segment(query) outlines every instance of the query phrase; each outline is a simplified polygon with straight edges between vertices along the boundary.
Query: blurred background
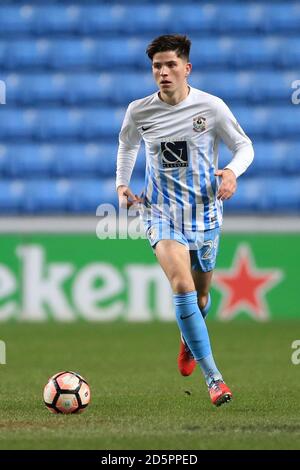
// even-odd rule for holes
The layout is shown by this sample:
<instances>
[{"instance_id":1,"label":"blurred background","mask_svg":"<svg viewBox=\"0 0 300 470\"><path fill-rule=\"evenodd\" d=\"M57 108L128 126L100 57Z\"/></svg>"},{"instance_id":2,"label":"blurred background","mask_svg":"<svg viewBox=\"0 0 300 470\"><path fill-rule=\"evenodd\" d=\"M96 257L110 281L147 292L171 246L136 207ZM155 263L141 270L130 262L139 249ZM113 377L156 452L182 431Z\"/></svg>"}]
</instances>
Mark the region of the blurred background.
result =
<instances>
[{"instance_id":1,"label":"blurred background","mask_svg":"<svg viewBox=\"0 0 300 470\"><path fill-rule=\"evenodd\" d=\"M115 188L115 171L118 134L128 102L155 92L150 63L145 53L146 46L155 36L168 33L186 33L192 41L191 60L193 68L190 85L221 97L230 107L254 144L255 160L245 175L240 178L237 193L224 207L225 220L224 239L218 266L223 269L233 269L245 255L252 275L262 269L271 269L278 274L277 281L264 304L253 306L250 300L235 306L229 317L242 316L265 319L282 314L284 293L287 287L292 291L293 280L298 276L294 250L299 250L300 172L299 92L300 84L300 4L294 1L133 1L8 1L2 0L0 7L0 78L6 86L6 102L0 106L0 229L1 233L0 284L0 316L3 320L17 318L72 320L78 318L93 320L126 318L134 320L174 318L167 288L146 241L100 240L96 238L96 207L102 203L117 203ZM133 175L132 188L139 193L143 187L144 153L141 149ZM221 318L227 291L223 284L215 294L215 315ZM220 168L230 159L229 151L221 148ZM288 312L297 317L296 301L292 300Z\"/></svg>"}]
</instances>

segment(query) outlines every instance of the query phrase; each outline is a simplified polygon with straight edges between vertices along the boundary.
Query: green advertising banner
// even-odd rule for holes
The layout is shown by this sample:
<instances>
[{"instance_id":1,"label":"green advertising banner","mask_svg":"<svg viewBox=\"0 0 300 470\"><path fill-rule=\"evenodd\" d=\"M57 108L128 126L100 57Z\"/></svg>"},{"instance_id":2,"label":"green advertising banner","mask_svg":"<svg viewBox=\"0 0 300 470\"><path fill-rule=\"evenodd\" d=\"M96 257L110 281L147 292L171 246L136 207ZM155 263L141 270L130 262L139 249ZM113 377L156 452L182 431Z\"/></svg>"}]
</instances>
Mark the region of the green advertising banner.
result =
<instances>
[{"instance_id":1,"label":"green advertising banner","mask_svg":"<svg viewBox=\"0 0 300 470\"><path fill-rule=\"evenodd\" d=\"M0 284L0 321L45 321L49 320L69 322L81 319L88 321L148 321L152 320L173 321L174 317L171 292L167 279L157 263L147 240L117 239L100 240L94 235L59 234L43 235L1 235ZM213 307L210 316L226 321L235 319L250 318L256 321L266 321L278 318L299 318L298 294L300 247L298 234L279 234L239 235L225 234L221 238L220 248L212 288Z\"/></svg>"}]
</instances>

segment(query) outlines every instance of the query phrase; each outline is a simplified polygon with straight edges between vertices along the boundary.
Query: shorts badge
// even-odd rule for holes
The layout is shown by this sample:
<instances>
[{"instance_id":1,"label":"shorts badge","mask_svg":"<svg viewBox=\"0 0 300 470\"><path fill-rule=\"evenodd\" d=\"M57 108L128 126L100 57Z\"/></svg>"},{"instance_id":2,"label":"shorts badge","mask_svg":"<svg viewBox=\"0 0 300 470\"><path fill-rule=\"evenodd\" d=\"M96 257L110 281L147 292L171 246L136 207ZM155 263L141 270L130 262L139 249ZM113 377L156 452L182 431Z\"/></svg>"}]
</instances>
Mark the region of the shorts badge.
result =
<instances>
[{"instance_id":1,"label":"shorts badge","mask_svg":"<svg viewBox=\"0 0 300 470\"><path fill-rule=\"evenodd\" d=\"M149 239L153 242L155 239L157 234L156 233L156 228L154 227L150 227L148 231L148 235Z\"/></svg>"}]
</instances>

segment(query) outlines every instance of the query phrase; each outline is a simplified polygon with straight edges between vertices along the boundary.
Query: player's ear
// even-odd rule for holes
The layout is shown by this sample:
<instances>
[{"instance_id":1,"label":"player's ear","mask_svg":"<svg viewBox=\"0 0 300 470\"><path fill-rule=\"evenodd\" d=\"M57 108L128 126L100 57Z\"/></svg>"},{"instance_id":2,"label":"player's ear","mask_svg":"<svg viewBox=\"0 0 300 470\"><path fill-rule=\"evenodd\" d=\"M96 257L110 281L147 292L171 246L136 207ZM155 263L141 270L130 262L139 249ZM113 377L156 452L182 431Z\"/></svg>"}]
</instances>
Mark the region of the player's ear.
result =
<instances>
[{"instance_id":1,"label":"player's ear","mask_svg":"<svg viewBox=\"0 0 300 470\"><path fill-rule=\"evenodd\" d=\"M188 62L186 65L186 77L189 75L192 69L192 64Z\"/></svg>"}]
</instances>

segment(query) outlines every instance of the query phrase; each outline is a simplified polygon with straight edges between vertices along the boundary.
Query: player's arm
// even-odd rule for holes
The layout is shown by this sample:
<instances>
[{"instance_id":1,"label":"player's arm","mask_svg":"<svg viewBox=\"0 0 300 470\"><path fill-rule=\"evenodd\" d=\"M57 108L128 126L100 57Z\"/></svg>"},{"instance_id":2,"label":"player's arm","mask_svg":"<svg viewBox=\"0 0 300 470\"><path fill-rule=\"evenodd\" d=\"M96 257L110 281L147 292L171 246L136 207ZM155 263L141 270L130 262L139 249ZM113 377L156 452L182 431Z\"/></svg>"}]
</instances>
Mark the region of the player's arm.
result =
<instances>
[{"instance_id":1,"label":"player's arm","mask_svg":"<svg viewBox=\"0 0 300 470\"><path fill-rule=\"evenodd\" d=\"M132 118L131 111L131 105L128 106L119 136L119 143L117 159L116 184L120 207L127 208L131 206L134 202L139 202L139 198L131 192L129 185L132 173L140 145L141 137Z\"/></svg>"},{"instance_id":2,"label":"player's arm","mask_svg":"<svg viewBox=\"0 0 300 470\"><path fill-rule=\"evenodd\" d=\"M238 123L236 119L225 103L221 99L217 108L216 119L216 129L218 135L232 152L233 157L229 164L223 169L219 169L215 171L215 175L221 177L222 179L217 195L218 198L224 200L228 199L233 195L236 190L238 177L245 172L248 167L252 162L254 157L254 152L251 140L248 137Z\"/></svg>"}]
</instances>

